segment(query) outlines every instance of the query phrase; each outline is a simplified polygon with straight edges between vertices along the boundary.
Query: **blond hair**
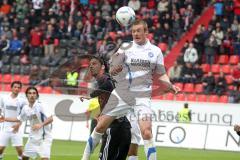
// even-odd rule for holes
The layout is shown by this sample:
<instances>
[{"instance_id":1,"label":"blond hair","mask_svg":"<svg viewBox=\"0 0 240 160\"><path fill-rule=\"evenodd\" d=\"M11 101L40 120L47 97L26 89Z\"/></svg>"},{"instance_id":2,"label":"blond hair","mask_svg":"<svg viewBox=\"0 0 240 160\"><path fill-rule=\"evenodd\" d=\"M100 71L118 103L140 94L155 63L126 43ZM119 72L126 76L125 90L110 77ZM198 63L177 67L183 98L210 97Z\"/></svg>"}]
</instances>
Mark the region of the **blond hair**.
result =
<instances>
[{"instance_id":1,"label":"blond hair","mask_svg":"<svg viewBox=\"0 0 240 160\"><path fill-rule=\"evenodd\" d=\"M148 26L146 22L146 21L140 19L136 19L138 20L135 20L131 26L132 27L136 25L143 25L145 33L146 32L148 32Z\"/></svg>"}]
</instances>

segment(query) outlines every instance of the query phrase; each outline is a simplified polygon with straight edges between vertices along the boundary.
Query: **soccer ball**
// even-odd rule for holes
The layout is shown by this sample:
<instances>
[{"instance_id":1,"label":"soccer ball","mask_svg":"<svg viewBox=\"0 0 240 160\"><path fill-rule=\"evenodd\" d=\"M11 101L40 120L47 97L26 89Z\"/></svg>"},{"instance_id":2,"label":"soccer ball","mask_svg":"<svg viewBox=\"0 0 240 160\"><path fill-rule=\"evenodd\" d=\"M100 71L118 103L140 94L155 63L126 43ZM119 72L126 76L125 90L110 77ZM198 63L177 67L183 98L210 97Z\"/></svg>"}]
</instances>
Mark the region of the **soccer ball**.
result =
<instances>
[{"instance_id":1,"label":"soccer ball","mask_svg":"<svg viewBox=\"0 0 240 160\"><path fill-rule=\"evenodd\" d=\"M116 13L116 19L119 24L123 26L128 26L132 24L135 20L135 13L133 9L127 6L122 6L124 7L119 8Z\"/></svg>"}]
</instances>

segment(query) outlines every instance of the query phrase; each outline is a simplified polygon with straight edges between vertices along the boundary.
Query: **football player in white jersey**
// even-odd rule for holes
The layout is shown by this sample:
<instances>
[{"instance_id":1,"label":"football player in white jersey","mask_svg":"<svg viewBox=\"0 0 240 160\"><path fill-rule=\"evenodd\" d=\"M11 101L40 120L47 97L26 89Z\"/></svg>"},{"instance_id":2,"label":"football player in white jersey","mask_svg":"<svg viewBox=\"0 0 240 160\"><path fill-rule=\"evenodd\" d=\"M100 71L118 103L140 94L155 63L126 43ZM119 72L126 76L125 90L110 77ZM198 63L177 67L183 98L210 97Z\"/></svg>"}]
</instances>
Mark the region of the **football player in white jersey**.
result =
<instances>
[{"instance_id":1,"label":"football player in white jersey","mask_svg":"<svg viewBox=\"0 0 240 160\"><path fill-rule=\"evenodd\" d=\"M142 20L136 20L132 25L132 33L133 41L131 45L128 49L118 51L119 53L124 55L122 59L124 63L117 66L111 70L111 74L116 75L116 79L120 86L121 85L123 86L119 88L123 88L128 85L129 91L125 90L117 90L118 94L127 104L132 105L134 104L133 108L135 116L136 116L144 143L144 147L147 160L157 160L156 148L153 142L152 128L152 124L151 119L153 114L154 114L150 106L151 97L152 91L152 84L153 76L159 76L159 80L162 82L166 82L169 86L167 92L171 92L176 93L179 91L179 88L171 84L165 70L163 56L161 50L156 46L150 43L151 42L147 39L148 33L148 27L146 22ZM134 160L138 159L137 154L138 143L136 141L130 148L130 153L129 160ZM138 127L133 127L132 129L136 128L136 131L131 133L138 133ZM125 69L129 73L122 73ZM123 75L127 79L125 80L122 79ZM137 137L139 136L133 135L131 137Z\"/></svg>"},{"instance_id":2,"label":"football player in white jersey","mask_svg":"<svg viewBox=\"0 0 240 160\"><path fill-rule=\"evenodd\" d=\"M53 120L52 114L46 111L44 107L38 100L39 95L37 89L34 87L28 87L25 93L28 100L28 104L24 106L20 114L17 118L8 117L4 117L0 118L0 123L1 121L8 122L20 122L28 120L30 121L30 125L31 129L29 135L29 137L24 149L23 156L23 160L29 160L29 158L35 158L39 155L40 156L42 160L46 160L50 159L51 147L52 143L51 128L51 124Z\"/></svg>"},{"instance_id":3,"label":"football player in white jersey","mask_svg":"<svg viewBox=\"0 0 240 160\"><path fill-rule=\"evenodd\" d=\"M18 131L21 124L20 122L3 122L5 123L0 123L0 160L4 159L3 158L3 153L5 148L8 144L11 139L12 147L13 145L16 149L18 155L18 159L21 160L22 158L22 149L23 143L22 134ZM8 95L1 97L0 102L0 114L5 116L10 117L16 118L20 113L23 107L26 103L26 102L25 98L21 98L19 95L19 91L20 92L22 87L22 83L19 81L15 81L11 83L11 93Z\"/></svg>"},{"instance_id":4,"label":"football player in white jersey","mask_svg":"<svg viewBox=\"0 0 240 160\"><path fill-rule=\"evenodd\" d=\"M92 134L89 138L83 154L82 160L89 160L91 154L96 146L99 142L103 134L109 126L113 121L115 119L126 115L133 110L138 119L138 122L144 142L145 146L145 152L148 160L156 160L156 149L153 143L152 136L152 125L151 120L148 116L146 120L145 114L151 116L153 113L150 107L150 102L152 90L152 80L154 72L160 74L160 80L169 83L171 86L169 91L176 93L179 91L179 88L171 84L165 70L163 60L163 56L159 48L151 44L147 38L148 32L148 28L146 22L140 20L136 20L132 26L132 31L133 41L129 47L125 47L124 51L121 47L111 59L110 74L114 76L114 78L117 82L116 87L113 91L105 107L102 112L97 125L94 130ZM137 158L136 156L134 157L129 157L132 159ZM138 147L135 145L135 149ZM134 148L130 150L134 151Z\"/></svg>"}]
</instances>

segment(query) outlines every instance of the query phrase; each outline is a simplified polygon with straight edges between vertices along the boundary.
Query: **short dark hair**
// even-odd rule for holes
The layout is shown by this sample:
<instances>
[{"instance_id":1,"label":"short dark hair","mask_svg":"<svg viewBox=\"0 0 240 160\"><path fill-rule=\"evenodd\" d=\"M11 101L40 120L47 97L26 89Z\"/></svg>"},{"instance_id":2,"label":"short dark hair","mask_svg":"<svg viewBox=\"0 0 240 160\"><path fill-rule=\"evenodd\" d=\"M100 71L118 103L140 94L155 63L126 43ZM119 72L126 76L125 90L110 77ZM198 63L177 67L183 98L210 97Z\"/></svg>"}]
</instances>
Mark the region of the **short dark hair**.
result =
<instances>
[{"instance_id":1,"label":"short dark hair","mask_svg":"<svg viewBox=\"0 0 240 160\"><path fill-rule=\"evenodd\" d=\"M37 88L33 86L31 86L27 88L25 92L26 98L29 91L30 90L35 90L37 94L37 98L39 98L39 94Z\"/></svg>"},{"instance_id":2,"label":"short dark hair","mask_svg":"<svg viewBox=\"0 0 240 160\"><path fill-rule=\"evenodd\" d=\"M21 89L22 87L22 83L19 81L14 81L11 83L11 87L12 89L15 84L21 85L20 86Z\"/></svg>"},{"instance_id":3,"label":"short dark hair","mask_svg":"<svg viewBox=\"0 0 240 160\"><path fill-rule=\"evenodd\" d=\"M188 108L188 103L184 103L184 108Z\"/></svg>"}]
</instances>

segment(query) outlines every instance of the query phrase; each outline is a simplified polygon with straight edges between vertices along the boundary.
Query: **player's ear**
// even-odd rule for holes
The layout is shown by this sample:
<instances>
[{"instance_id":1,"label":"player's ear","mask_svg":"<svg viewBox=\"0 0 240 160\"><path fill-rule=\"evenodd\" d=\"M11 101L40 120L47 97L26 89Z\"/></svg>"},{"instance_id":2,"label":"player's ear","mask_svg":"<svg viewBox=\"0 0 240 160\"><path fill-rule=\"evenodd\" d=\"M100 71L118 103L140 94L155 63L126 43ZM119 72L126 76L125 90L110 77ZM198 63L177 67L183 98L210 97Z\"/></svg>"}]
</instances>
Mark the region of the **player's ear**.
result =
<instances>
[{"instance_id":1,"label":"player's ear","mask_svg":"<svg viewBox=\"0 0 240 160\"><path fill-rule=\"evenodd\" d=\"M101 68L103 70L105 70L105 66L103 64Z\"/></svg>"}]
</instances>

